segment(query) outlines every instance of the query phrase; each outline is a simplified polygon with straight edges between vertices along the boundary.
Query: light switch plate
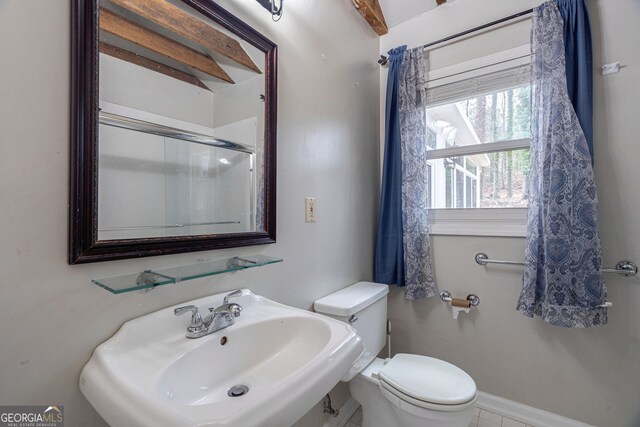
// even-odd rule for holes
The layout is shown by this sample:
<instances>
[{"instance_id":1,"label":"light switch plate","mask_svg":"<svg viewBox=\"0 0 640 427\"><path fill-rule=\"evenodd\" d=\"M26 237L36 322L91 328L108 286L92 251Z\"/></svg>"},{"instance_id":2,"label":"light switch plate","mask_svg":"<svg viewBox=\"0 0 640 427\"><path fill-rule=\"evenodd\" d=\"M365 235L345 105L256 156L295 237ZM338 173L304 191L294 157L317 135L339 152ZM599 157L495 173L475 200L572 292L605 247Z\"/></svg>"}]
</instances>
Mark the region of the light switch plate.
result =
<instances>
[{"instance_id":1,"label":"light switch plate","mask_svg":"<svg viewBox=\"0 0 640 427\"><path fill-rule=\"evenodd\" d=\"M306 197L305 200L305 221L308 222L315 222L316 220L316 199L312 197Z\"/></svg>"}]
</instances>

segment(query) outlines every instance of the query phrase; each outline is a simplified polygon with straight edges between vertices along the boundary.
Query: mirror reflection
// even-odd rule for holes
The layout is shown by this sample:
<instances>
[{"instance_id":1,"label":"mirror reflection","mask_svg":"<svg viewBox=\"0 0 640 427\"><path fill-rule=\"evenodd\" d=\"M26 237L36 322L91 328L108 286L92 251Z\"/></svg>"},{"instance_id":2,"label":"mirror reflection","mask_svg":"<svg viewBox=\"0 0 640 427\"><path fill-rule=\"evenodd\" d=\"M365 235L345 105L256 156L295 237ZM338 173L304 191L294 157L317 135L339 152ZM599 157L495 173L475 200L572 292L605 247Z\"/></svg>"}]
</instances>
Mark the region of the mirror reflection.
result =
<instances>
[{"instance_id":1,"label":"mirror reflection","mask_svg":"<svg viewBox=\"0 0 640 427\"><path fill-rule=\"evenodd\" d=\"M179 1L155 0L100 0L98 172L98 240L131 239L254 232L263 230L265 104L264 53Z\"/></svg>"}]
</instances>

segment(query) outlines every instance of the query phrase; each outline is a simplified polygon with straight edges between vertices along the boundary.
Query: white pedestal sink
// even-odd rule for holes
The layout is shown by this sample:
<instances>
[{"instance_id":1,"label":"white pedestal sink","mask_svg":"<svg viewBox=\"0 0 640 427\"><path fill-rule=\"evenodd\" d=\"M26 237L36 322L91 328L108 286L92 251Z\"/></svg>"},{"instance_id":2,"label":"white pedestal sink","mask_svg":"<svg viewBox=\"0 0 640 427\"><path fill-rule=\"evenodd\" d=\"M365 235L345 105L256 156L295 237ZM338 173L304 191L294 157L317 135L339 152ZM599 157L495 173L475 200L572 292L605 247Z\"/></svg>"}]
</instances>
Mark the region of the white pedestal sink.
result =
<instances>
[{"instance_id":1,"label":"white pedestal sink","mask_svg":"<svg viewBox=\"0 0 640 427\"><path fill-rule=\"evenodd\" d=\"M233 299L245 309L234 325L202 338L188 340L185 336L190 317L175 317L172 306L125 323L113 337L99 346L81 373L79 388L101 416L113 427L151 426L156 427L201 426L282 427L291 425L335 386L358 358L364 349L360 339L352 328L346 324L314 313L287 306L251 294ZM202 313L207 313L207 308L221 305L225 293L184 303L179 305L196 305ZM232 387L235 394L246 393L237 397L229 397Z\"/></svg>"}]
</instances>

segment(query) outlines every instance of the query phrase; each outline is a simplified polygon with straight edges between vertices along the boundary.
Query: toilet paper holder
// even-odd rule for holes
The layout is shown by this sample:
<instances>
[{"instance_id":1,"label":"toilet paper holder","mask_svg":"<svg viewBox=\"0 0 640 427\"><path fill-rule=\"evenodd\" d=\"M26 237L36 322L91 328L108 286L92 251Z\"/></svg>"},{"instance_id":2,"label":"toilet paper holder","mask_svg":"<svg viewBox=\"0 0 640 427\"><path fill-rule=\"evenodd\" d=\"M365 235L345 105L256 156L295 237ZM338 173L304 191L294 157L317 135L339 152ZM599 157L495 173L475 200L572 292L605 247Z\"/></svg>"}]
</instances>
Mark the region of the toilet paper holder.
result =
<instances>
[{"instance_id":1,"label":"toilet paper holder","mask_svg":"<svg viewBox=\"0 0 640 427\"><path fill-rule=\"evenodd\" d=\"M444 290L440 292L440 299L444 302L450 303L452 301L453 297L451 292L447 290ZM470 305L474 307L479 305L480 303L480 298L475 294L470 294L465 298L469 301Z\"/></svg>"}]
</instances>

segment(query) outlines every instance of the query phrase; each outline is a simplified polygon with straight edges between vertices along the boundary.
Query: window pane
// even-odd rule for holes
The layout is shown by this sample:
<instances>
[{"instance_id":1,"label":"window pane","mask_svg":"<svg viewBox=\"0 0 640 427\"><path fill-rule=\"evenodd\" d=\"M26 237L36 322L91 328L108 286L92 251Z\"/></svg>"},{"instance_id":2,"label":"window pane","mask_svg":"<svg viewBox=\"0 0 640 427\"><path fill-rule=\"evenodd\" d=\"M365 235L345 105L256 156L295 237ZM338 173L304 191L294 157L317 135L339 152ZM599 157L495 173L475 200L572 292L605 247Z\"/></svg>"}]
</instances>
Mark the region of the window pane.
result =
<instances>
[{"instance_id":1,"label":"window pane","mask_svg":"<svg viewBox=\"0 0 640 427\"><path fill-rule=\"evenodd\" d=\"M429 149L439 149L454 146L463 146L526 138L530 138L531 108L531 85L524 86L505 90L427 109L427 121L431 131L436 133L436 142L435 147L428 144Z\"/></svg>"},{"instance_id":2,"label":"window pane","mask_svg":"<svg viewBox=\"0 0 640 427\"><path fill-rule=\"evenodd\" d=\"M473 175L476 175L477 173L477 168L471 160L467 159L466 169Z\"/></svg>"},{"instance_id":3,"label":"window pane","mask_svg":"<svg viewBox=\"0 0 640 427\"><path fill-rule=\"evenodd\" d=\"M477 200L477 181L475 178L473 181L472 179L471 190L471 206L472 208L476 208L478 207Z\"/></svg>"},{"instance_id":4,"label":"window pane","mask_svg":"<svg viewBox=\"0 0 640 427\"><path fill-rule=\"evenodd\" d=\"M456 208L464 208L464 174L460 170L456 170Z\"/></svg>"},{"instance_id":5,"label":"window pane","mask_svg":"<svg viewBox=\"0 0 640 427\"><path fill-rule=\"evenodd\" d=\"M426 143L428 148L431 149L435 149L437 145L437 135L435 131L431 128L427 128Z\"/></svg>"},{"instance_id":6,"label":"window pane","mask_svg":"<svg viewBox=\"0 0 640 427\"><path fill-rule=\"evenodd\" d=\"M489 165L483 165L482 170L483 181L481 187L481 194L480 207L495 207L499 208L510 207L527 207L527 202L524 197L525 193L526 178L529 172L529 149L524 149L487 154L489 161Z\"/></svg>"},{"instance_id":7,"label":"window pane","mask_svg":"<svg viewBox=\"0 0 640 427\"><path fill-rule=\"evenodd\" d=\"M449 208L453 208L453 202L452 204L453 196L453 173L454 171L452 167L446 166L443 161L442 166L445 170L446 181L445 185L446 199L446 203L444 207ZM433 203L431 206L435 208L444 206L438 206L437 201L438 197L437 196L440 189L436 188L435 193L432 198Z\"/></svg>"},{"instance_id":8,"label":"window pane","mask_svg":"<svg viewBox=\"0 0 640 427\"><path fill-rule=\"evenodd\" d=\"M427 165L427 187L426 185L427 191L427 206L432 208L431 191L433 177L432 174L432 167L431 165Z\"/></svg>"},{"instance_id":9,"label":"window pane","mask_svg":"<svg viewBox=\"0 0 640 427\"><path fill-rule=\"evenodd\" d=\"M466 160L467 170L449 159L433 162L429 169L430 175L430 182L434 182L433 191L430 195L430 203L433 208L461 208L465 207L484 208L502 208L527 207L527 201L524 196L526 189L526 179L529 172L529 148L493 153L478 154L459 157ZM469 170L469 164L474 164L475 174Z\"/></svg>"}]
</instances>

